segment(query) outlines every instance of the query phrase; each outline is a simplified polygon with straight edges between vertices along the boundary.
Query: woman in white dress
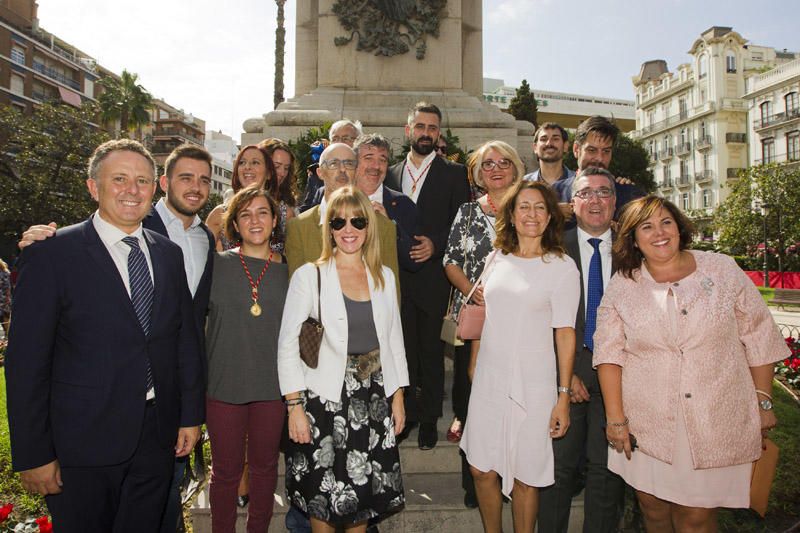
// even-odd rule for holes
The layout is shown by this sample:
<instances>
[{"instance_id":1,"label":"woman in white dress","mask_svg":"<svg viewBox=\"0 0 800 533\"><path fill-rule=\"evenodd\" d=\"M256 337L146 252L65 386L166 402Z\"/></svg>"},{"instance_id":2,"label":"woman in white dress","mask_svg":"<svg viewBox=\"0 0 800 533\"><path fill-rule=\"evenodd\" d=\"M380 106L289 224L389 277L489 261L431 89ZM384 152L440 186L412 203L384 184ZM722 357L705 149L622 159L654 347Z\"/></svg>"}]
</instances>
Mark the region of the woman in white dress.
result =
<instances>
[{"instance_id":1,"label":"woman in white dress","mask_svg":"<svg viewBox=\"0 0 800 533\"><path fill-rule=\"evenodd\" d=\"M521 181L509 190L498 213L496 250L489 256L483 281L486 317L477 357L469 407L469 419L461 443L471 467L485 532L501 532L502 495L511 496L515 531L533 532L538 508L538 488L554 483L554 467L551 439L562 437L569 427L569 385L571 381L575 348L574 324L580 296L579 273L573 261L564 252L560 240L563 219L555 196L548 186L539 182Z\"/></svg>"}]
</instances>

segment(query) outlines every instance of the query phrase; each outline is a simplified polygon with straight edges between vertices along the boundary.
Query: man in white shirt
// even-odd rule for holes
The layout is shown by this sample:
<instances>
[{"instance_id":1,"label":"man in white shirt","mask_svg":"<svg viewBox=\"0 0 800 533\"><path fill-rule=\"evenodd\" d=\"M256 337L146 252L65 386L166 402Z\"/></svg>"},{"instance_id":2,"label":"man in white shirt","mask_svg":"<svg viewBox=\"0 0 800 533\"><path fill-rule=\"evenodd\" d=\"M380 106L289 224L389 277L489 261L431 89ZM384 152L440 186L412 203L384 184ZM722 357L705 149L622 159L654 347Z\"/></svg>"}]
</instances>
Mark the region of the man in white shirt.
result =
<instances>
[{"instance_id":1,"label":"man in white shirt","mask_svg":"<svg viewBox=\"0 0 800 533\"><path fill-rule=\"evenodd\" d=\"M423 266L417 271L402 270L400 274L402 293L401 309L406 351L412 392L416 386L421 389L419 400L414 392L405 395L408 426L419 423L418 446L426 450L435 447L438 440L436 422L442 415L442 404L444 385L444 345L440 338L442 320L446 310L450 285L445 275L442 260L453 219L461 205L469 200L469 186L465 167L438 156L435 150L440 133L442 114L437 106L420 101L410 112L405 130L411 148L406 158L389 169L385 185L408 196L416 205L419 213L419 231L412 236L415 242L408 251L410 259Z\"/></svg>"},{"instance_id":2,"label":"man in white shirt","mask_svg":"<svg viewBox=\"0 0 800 533\"><path fill-rule=\"evenodd\" d=\"M602 396L596 371L592 367L593 334L596 318L596 309L603 292L614 272L611 249L613 240L611 224L615 210L616 194L615 177L603 167L591 166L580 171L572 182L572 200L578 227L567 230L564 235L564 247L581 272L581 299L576 318L576 355L570 395L570 428L565 436L553 441L555 468L555 484L540 491L539 531L546 533L567 533L571 504L582 454L586 453L586 479L584 497L584 532L616 532L624 484L621 478L607 469L607 440L605 436L605 414Z\"/></svg>"}]
</instances>

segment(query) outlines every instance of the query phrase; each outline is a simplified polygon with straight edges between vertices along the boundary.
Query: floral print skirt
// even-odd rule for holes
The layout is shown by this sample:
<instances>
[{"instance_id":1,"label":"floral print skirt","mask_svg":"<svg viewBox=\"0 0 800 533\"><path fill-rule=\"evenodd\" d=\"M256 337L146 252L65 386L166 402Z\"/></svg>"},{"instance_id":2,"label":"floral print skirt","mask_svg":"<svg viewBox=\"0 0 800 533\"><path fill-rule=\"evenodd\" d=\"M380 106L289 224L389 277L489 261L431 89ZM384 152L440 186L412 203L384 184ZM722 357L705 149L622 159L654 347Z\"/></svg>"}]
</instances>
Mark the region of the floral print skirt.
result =
<instances>
[{"instance_id":1,"label":"floral print skirt","mask_svg":"<svg viewBox=\"0 0 800 533\"><path fill-rule=\"evenodd\" d=\"M306 412L311 425L312 442L308 444L291 443L287 455L286 489L288 500L311 517L338 525L359 523L397 509L403 505L405 500L403 490L399 454L395 439L391 406L385 395L381 370L376 370L361 381L356 376L356 360L351 357L348 361L340 402L326 401L310 390L306 392Z\"/></svg>"}]
</instances>

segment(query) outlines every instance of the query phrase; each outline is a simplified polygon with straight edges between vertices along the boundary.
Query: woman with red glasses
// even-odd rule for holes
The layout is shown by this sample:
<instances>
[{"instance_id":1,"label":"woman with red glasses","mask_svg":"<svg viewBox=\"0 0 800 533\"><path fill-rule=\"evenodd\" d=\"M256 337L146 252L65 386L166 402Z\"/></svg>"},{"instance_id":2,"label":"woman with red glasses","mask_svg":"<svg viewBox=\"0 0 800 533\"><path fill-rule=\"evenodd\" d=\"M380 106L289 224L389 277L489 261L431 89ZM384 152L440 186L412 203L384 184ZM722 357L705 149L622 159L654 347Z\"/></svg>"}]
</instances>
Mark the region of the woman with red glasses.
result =
<instances>
[{"instance_id":1,"label":"woman with red glasses","mask_svg":"<svg viewBox=\"0 0 800 533\"><path fill-rule=\"evenodd\" d=\"M378 517L405 504L396 435L403 430L405 419L402 388L409 384L394 274L380 260L377 220L367 196L351 186L344 186L331 195L322 227L323 249L319 259L296 270L291 279L279 340L278 369L281 392L285 395L289 419L289 436L292 442L287 451L286 493L292 505L309 514L313 532L332 532L339 526L350 532L364 532L369 519ZM316 368L308 367L301 358L298 337L302 324L309 316L321 321L324 331Z\"/></svg>"}]
</instances>

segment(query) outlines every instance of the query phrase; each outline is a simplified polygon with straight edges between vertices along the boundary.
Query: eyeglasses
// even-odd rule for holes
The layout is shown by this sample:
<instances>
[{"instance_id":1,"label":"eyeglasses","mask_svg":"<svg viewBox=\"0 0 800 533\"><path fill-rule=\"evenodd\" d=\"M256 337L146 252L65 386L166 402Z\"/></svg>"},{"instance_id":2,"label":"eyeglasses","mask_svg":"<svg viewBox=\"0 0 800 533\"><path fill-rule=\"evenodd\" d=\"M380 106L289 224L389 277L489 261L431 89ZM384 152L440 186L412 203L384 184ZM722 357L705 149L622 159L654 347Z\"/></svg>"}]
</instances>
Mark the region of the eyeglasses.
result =
<instances>
[{"instance_id":1,"label":"eyeglasses","mask_svg":"<svg viewBox=\"0 0 800 533\"><path fill-rule=\"evenodd\" d=\"M437 146L436 149L437 152L444 154L446 154L447 148L446 146Z\"/></svg>"},{"instance_id":2,"label":"eyeglasses","mask_svg":"<svg viewBox=\"0 0 800 533\"><path fill-rule=\"evenodd\" d=\"M357 160L353 159L345 159L341 160L337 159L331 159L320 162L320 166L326 169L341 169L343 166L345 169L352 170L357 167Z\"/></svg>"},{"instance_id":3,"label":"eyeglasses","mask_svg":"<svg viewBox=\"0 0 800 533\"><path fill-rule=\"evenodd\" d=\"M586 188L578 191L573 195L583 200L588 200L594 197L601 199L606 199L614 196L614 192L611 188L606 188L592 189Z\"/></svg>"},{"instance_id":4,"label":"eyeglasses","mask_svg":"<svg viewBox=\"0 0 800 533\"><path fill-rule=\"evenodd\" d=\"M352 227L358 230L362 230L367 227L368 223L368 219L365 217L353 217L349 219L349 221ZM329 224L332 229L338 231L344 228L347 223L347 219L340 217L337 217L330 219Z\"/></svg>"},{"instance_id":5,"label":"eyeglasses","mask_svg":"<svg viewBox=\"0 0 800 533\"><path fill-rule=\"evenodd\" d=\"M343 143L347 144L352 142L355 141L355 137L349 135L345 135L341 136L336 135L332 137L331 141L334 143Z\"/></svg>"},{"instance_id":6,"label":"eyeglasses","mask_svg":"<svg viewBox=\"0 0 800 533\"><path fill-rule=\"evenodd\" d=\"M489 171L493 170L497 167L503 170L510 168L512 162L508 159L502 158L496 161L491 159L485 160L481 162L481 166L482 170Z\"/></svg>"}]
</instances>

